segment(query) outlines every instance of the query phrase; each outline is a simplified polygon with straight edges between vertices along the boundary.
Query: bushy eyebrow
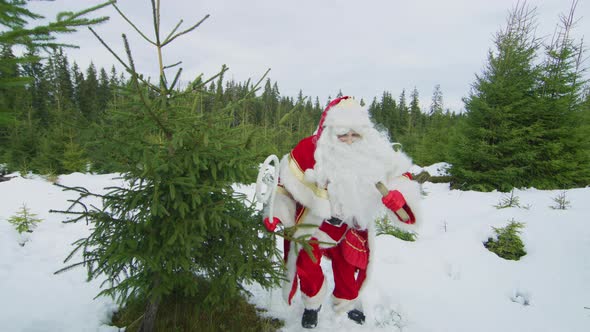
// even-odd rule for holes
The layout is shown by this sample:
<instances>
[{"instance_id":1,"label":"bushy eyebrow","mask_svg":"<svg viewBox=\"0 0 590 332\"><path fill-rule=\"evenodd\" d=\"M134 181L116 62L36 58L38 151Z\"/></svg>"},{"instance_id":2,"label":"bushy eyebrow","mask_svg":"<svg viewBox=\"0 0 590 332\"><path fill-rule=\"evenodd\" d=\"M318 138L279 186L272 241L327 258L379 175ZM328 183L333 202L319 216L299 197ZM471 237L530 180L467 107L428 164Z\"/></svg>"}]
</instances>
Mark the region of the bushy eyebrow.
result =
<instances>
[{"instance_id":1,"label":"bushy eyebrow","mask_svg":"<svg viewBox=\"0 0 590 332\"><path fill-rule=\"evenodd\" d=\"M353 131L351 129L351 131L341 134L338 134L335 136L340 137L347 136L349 133L353 136L358 136L360 137L361 135L355 131ZM350 132L352 131L352 132L352 133Z\"/></svg>"}]
</instances>

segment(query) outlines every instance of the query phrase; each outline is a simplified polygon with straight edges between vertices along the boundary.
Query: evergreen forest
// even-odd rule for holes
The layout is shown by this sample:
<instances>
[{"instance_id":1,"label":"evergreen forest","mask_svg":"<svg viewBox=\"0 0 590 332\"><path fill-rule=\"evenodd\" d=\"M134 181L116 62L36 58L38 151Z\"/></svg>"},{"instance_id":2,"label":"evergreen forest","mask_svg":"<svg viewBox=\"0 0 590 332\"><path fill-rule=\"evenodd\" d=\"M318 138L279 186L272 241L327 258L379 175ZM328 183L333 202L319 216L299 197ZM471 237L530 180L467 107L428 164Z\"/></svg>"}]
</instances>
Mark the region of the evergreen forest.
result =
<instances>
[{"instance_id":1,"label":"evergreen forest","mask_svg":"<svg viewBox=\"0 0 590 332\"><path fill-rule=\"evenodd\" d=\"M0 130L0 156L7 169L40 174L59 174L88 171L101 173L117 172L109 148L101 143L104 134L113 130L109 119L126 105L132 90L130 80L124 72L118 73L114 66L108 69L95 67L91 62L88 68L81 68L69 59L63 48L52 49L50 53L40 56L36 50L29 50L28 56L35 60L18 66L10 45L2 45L1 59L4 64L13 63L2 70L2 78L30 80L25 84L1 88L2 118ZM223 73L198 91L185 91L183 98L195 114L231 114L233 127L244 124L253 125L263 134L265 149L279 155L285 154L301 139L313 133L316 129L321 113L331 98L320 101L318 97L304 96L302 89L296 97L280 94L279 83L268 78L251 94L254 82L225 81ZM367 105L376 123L390 132L393 141L401 143L418 164L424 165L447 160L448 131L443 142L439 139L443 130L454 127L462 116L443 108L441 88L434 86L432 107L428 110L421 110L418 91L414 88L408 96L404 89L397 98L387 91ZM187 90L192 86L203 83L199 77L187 85Z\"/></svg>"},{"instance_id":2,"label":"evergreen forest","mask_svg":"<svg viewBox=\"0 0 590 332\"><path fill-rule=\"evenodd\" d=\"M551 40L541 39L534 35L535 22L534 10L522 5L510 15L505 29L497 32L483 72L476 75L471 91L465 91L465 112L460 113L444 108L442 87L435 85L431 96L420 96L416 89L393 92L385 91L366 103L375 122L390 133L393 142L399 142L417 165L425 166L439 162L450 162L454 188L482 190L509 190L514 187L561 188L590 184L589 119L589 98L583 42L571 38L574 25L574 6L569 16L564 16ZM112 118L126 106L134 92L128 72L117 72L115 68L96 68L92 63L86 68L81 68L67 56L67 51L58 44L41 48L26 44L26 53L19 55L14 54L15 43L5 40L0 46L0 160L6 170L47 174L59 174L75 172L118 172L112 149L102 138L120 129L113 127ZM279 155L287 153L300 139L314 132L323 109L331 99L321 100L316 96L305 96L302 89L297 96L283 96L279 90L280 82L274 82L269 78L257 85L251 81L239 82L225 79L223 70L213 80L196 77L183 88L175 88L182 93L183 104L197 114L230 115L232 127L244 124L254 126L263 135L258 148ZM421 110L420 98L430 98L430 108Z\"/></svg>"}]
</instances>

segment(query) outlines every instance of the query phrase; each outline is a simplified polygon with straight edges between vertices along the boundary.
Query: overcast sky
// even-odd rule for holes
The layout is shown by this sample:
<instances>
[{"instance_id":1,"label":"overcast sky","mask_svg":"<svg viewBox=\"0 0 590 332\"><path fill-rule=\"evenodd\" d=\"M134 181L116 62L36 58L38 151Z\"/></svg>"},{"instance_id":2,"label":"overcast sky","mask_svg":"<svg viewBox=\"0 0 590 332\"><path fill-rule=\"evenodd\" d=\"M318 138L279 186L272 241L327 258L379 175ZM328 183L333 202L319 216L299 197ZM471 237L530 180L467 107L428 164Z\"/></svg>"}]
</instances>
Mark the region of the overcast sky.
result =
<instances>
[{"instance_id":1,"label":"overcast sky","mask_svg":"<svg viewBox=\"0 0 590 332\"><path fill-rule=\"evenodd\" d=\"M199 1L161 0L163 36L181 19L185 20L181 28L187 28L208 14L212 15L197 30L177 39L164 49L164 59L169 65L182 60L183 79L188 82L202 72L206 78L213 75L225 64L229 66L228 78L243 82L249 78L256 82L270 67L270 79L277 82L282 96L296 96L301 88L305 96L319 97L322 104L341 90L345 94L369 101L389 90L397 99L404 88L408 96L415 86L419 91L422 108L429 108L434 85L440 84L445 107L457 111L463 109L462 97L466 97L477 73L481 73L496 32L505 25L506 16L518 0L365 0L300 0L294 1L266 0L221 0ZM154 48L141 39L113 8L101 9L97 14L111 16L110 21L97 27L96 31L117 51L124 56L121 34L127 33L138 70L155 77L157 69L157 54ZM61 40L79 45L80 49L66 51L84 70L92 60L97 67L108 69L117 62L86 28ZM569 11L571 0L528 0L529 6L537 8L538 36L552 36L560 15ZM149 35L153 35L150 0L119 0L118 5L123 12ZM92 0L31 1L29 9L52 19L58 11L74 11L103 2ZM575 32L576 37L590 34L590 19L582 15L590 12L590 0L580 0L576 12L579 19Z\"/></svg>"}]
</instances>

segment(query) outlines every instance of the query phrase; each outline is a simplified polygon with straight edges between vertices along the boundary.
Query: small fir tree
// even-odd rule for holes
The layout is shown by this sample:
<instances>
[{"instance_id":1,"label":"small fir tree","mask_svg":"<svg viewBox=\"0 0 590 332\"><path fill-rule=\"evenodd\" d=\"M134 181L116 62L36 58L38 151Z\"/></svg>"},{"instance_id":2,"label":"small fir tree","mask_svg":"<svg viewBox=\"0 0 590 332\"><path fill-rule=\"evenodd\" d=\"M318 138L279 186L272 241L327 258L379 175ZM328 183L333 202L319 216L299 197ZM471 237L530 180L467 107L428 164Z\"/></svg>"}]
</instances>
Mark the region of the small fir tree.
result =
<instances>
[{"instance_id":1,"label":"small fir tree","mask_svg":"<svg viewBox=\"0 0 590 332\"><path fill-rule=\"evenodd\" d=\"M514 190L511 190L510 194L503 194L498 204L493 206L499 209L500 209L512 207L520 207L520 198L514 194Z\"/></svg>"},{"instance_id":2,"label":"small fir tree","mask_svg":"<svg viewBox=\"0 0 590 332\"><path fill-rule=\"evenodd\" d=\"M556 197L552 198L555 204L549 207L553 208L551 209L561 210L565 210L571 207L571 202L567 199L566 194L568 194L564 191L559 193Z\"/></svg>"},{"instance_id":3,"label":"small fir tree","mask_svg":"<svg viewBox=\"0 0 590 332\"><path fill-rule=\"evenodd\" d=\"M500 228L492 227L496 234L495 238L490 237L484 244L487 249L501 257L508 260L519 260L522 256L526 255L525 247L519 236L524 225L523 223L512 220L507 226Z\"/></svg>"},{"instance_id":4,"label":"small fir tree","mask_svg":"<svg viewBox=\"0 0 590 332\"><path fill-rule=\"evenodd\" d=\"M7 221L12 224L16 229L19 234L26 233L32 233L36 227L38 223L42 222L42 219L36 218L37 214L31 213L26 204L24 204L19 211L17 211L16 215L12 216Z\"/></svg>"},{"instance_id":5,"label":"small fir tree","mask_svg":"<svg viewBox=\"0 0 590 332\"><path fill-rule=\"evenodd\" d=\"M412 242L416 240L416 234L412 232L409 232L394 226L392 222L385 216L376 220L376 227L377 235L390 235L402 240Z\"/></svg>"},{"instance_id":6,"label":"small fir tree","mask_svg":"<svg viewBox=\"0 0 590 332\"><path fill-rule=\"evenodd\" d=\"M85 156L85 151L77 143L70 141L65 146L63 157L61 161L62 166L64 171L69 173L76 172L84 172L87 170L87 166L89 162Z\"/></svg>"}]
</instances>

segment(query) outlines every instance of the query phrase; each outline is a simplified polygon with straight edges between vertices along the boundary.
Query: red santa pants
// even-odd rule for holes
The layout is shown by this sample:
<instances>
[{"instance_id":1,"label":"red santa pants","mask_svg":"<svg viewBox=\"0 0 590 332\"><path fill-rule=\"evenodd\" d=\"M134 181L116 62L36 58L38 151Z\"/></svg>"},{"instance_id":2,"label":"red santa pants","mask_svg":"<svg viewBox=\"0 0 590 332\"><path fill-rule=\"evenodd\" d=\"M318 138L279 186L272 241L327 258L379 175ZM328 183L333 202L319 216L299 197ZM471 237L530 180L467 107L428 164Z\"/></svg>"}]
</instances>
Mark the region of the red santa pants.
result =
<instances>
[{"instance_id":1,"label":"red santa pants","mask_svg":"<svg viewBox=\"0 0 590 332\"><path fill-rule=\"evenodd\" d=\"M349 263L343 254L343 247L347 242L341 241L337 246L326 249L319 248L318 244L312 244L314 261L307 252L301 250L297 259L297 273L300 283L300 288L303 293L310 298L316 296L322 287L325 277L320 264L323 255L331 259L335 286L333 293L335 298L347 300L352 300L357 298L360 289L366 277L366 269L361 269Z\"/></svg>"}]
</instances>

